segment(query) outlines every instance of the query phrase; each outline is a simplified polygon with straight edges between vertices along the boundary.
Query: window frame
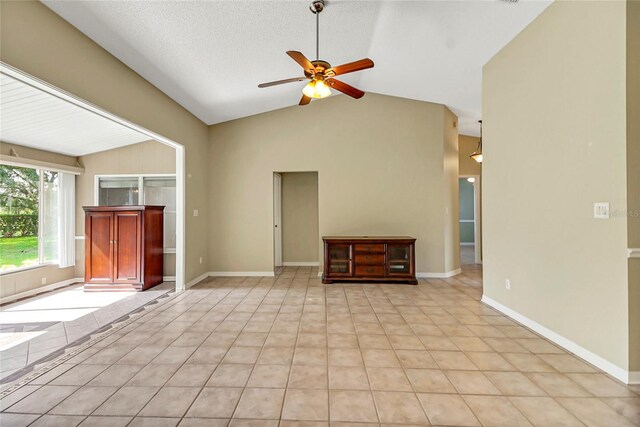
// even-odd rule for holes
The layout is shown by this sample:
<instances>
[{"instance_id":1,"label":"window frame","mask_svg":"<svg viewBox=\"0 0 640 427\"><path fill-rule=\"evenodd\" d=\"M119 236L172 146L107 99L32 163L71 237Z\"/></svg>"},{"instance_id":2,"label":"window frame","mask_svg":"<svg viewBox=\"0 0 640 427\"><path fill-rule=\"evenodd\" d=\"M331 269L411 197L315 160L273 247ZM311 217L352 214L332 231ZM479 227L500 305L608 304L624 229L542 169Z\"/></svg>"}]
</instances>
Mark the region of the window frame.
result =
<instances>
[{"instance_id":1,"label":"window frame","mask_svg":"<svg viewBox=\"0 0 640 427\"><path fill-rule=\"evenodd\" d=\"M49 261L44 261L44 248L42 243L43 239L43 211L42 207L44 202L44 171L61 173L59 170L42 167L31 166L26 164L22 165L13 164L6 162L0 162L2 166L25 168L36 170L38 173L38 230L37 234L38 248L38 260L37 264L5 270L0 270L0 276L51 266L56 266L59 264L58 259Z\"/></svg>"},{"instance_id":2,"label":"window frame","mask_svg":"<svg viewBox=\"0 0 640 427\"><path fill-rule=\"evenodd\" d=\"M145 205L144 196L144 178L173 178L176 182L176 198L177 196L177 177L175 173L162 173L158 174L98 174L94 175L94 206L100 206L99 201L99 195L100 187L99 189L100 179L109 178L128 178L132 179L137 178L138 182L138 199L139 205ZM177 254L177 247L169 248L165 248L163 243L163 254ZM177 214L177 210L175 211L163 211L163 213L168 213Z\"/></svg>"}]
</instances>

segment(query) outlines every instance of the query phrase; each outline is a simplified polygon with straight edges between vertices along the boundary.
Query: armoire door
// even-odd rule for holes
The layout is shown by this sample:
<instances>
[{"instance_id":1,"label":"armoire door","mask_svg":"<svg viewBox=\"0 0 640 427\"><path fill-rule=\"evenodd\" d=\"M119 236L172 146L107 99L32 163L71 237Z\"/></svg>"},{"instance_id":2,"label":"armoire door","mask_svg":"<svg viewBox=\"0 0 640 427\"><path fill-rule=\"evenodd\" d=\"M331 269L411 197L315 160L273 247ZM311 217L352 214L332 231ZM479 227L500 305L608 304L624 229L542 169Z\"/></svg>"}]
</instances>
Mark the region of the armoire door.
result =
<instances>
[{"instance_id":1,"label":"armoire door","mask_svg":"<svg viewBox=\"0 0 640 427\"><path fill-rule=\"evenodd\" d=\"M86 245L85 282L90 283L111 283L113 280L113 253L114 249L113 240L113 214L110 212L87 212L85 225L87 233Z\"/></svg>"},{"instance_id":2,"label":"armoire door","mask_svg":"<svg viewBox=\"0 0 640 427\"><path fill-rule=\"evenodd\" d=\"M113 283L139 283L142 281L141 276L141 234L142 217L141 212L131 211L115 211L114 214L114 250Z\"/></svg>"}]
</instances>

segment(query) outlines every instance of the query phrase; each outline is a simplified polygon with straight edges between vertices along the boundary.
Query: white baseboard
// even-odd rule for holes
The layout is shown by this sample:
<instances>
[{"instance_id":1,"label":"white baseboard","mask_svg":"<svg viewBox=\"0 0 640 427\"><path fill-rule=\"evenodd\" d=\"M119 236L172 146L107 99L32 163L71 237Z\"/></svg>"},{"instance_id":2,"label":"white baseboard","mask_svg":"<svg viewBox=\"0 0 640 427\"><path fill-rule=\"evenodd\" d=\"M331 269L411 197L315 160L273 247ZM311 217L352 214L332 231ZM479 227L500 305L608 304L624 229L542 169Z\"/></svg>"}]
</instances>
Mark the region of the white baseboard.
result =
<instances>
[{"instance_id":1,"label":"white baseboard","mask_svg":"<svg viewBox=\"0 0 640 427\"><path fill-rule=\"evenodd\" d=\"M419 278L449 278L461 273L461 268L460 268L447 272L442 273L420 272L416 273L416 277Z\"/></svg>"},{"instance_id":2,"label":"white baseboard","mask_svg":"<svg viewBox=\"0 0 640 427\"><path fill-rule=\"evenodd\" d=\"M475 242L460 242L460 245L463 246L475 246Z\"/></svg>"},{"instance_id":3,"label":"white baseboard","mask_svg":"<svg viewBox=\"0 0 640 427\"><path fill-rule=\"evenodd\" d=\"M209 277L210 273L208 272L206 272L198 276L185 284L185 289L187 289L193 286Z\"/></svg>"},{"instance_id":4,"label":"white baseboard","mask_svg":"<svg viewBox=\"0 0 640 427\"><path fill-rule=\"evenodd\" d=\"M315 262L311 261L309 262L282 262L282 266L318 266L319 264L319 262Z\"/></svg>"},{"instance_id":5,"label":"white baseboard","mask_svg":"<svg viewBox=\"0 0 640 427\"><path fill-rule=\"evenodd\" d=\"M43 286L26 291L16 294L7 296L0 298L0 304L4 304L20 299L36 295L44 292L48 292L76 283L83 283L85 278L72 278L66 280L55 283L49 285Z\"/></svg>"},{"instance_id":6,"label":"white baseboard","mask_svg":"<svg viewBox=\"0 0 640 427\"><path fill-rule=\"evenodd\" d=\"M186 285L186 289L187 289L204 280L208 277L274 277L275 275L273 271L260 272L256 271L242 271L238 272L218 271L211 271L203 274L197 277L190 281Z\"/></svg>"},{"instance_id":7,"label":"white baseboard","mask_svg":"<svg viewBox=\"0 0 640 427\"><path fill-rule=\"evenodd\" d=\"M176 277L174 276L163 276L163 281L167 282L168 281L175 281L176 279Z\"/></svg>"},{"instance_id":8,"label":"white baseboard","mask_svg":"<svg viewBox=\"0 0 640 427\"><path fill-rule=\"evenodd\" d=\"M574 342L519 313L509 308L485 295L483 295L481 301L511 318L565 349L595 366L621 381L628 384L635 383L640 383L640 372L630 372L610 362L598 355L582 347Z\"/></svg>"},{"instance_id":9,"label":"white baseboard","mask_svg":"<svg viewBox=\"0 0 640 427\"><path fill-rule=\"evenodd\" d=\"M274 277L275 275L273 271L262 271L264 272L256 271L245 271L233 272L225 271L223 272L220 271L216 272L209 272L208 275L215 277Z\"/></svg>"}]
</instances>

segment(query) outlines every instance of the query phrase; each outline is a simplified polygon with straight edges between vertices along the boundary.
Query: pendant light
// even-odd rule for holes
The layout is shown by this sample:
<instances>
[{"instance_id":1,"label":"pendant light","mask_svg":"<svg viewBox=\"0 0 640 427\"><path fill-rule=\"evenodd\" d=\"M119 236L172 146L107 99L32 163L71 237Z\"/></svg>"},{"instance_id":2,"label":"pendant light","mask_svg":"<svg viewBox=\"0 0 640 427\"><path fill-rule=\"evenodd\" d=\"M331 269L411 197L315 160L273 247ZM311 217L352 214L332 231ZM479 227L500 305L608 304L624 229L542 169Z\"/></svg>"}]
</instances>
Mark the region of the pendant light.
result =
<instances>
[{"instance_id":1,"label":"pendant light","mask_svg":"<svg viewBox=\"0 0 640 427\"><path fill-rule=\"evenodd\" d=\"M480 126L480 140L478 141L478 145L476 149L469 157L473 159L477 162L481 164L483 160L482 147L482 120L479 120Z\"/></svg>"}]
</instances>

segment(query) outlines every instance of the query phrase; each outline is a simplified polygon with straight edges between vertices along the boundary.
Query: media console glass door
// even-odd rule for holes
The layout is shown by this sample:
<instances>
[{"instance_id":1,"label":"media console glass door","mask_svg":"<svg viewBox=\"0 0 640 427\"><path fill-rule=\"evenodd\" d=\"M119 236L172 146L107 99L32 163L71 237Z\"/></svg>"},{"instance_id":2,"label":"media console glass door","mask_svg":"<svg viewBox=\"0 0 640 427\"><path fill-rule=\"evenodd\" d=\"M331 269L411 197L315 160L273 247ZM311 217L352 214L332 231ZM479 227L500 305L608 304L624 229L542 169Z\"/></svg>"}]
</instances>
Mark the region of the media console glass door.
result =
<instances>
[{"instance_id":1,"label":"media console glass door","mask_svg":"<svg viewBox=\"0 0 640 427\"><path fill-rule=\"evenodd\" d=\"M331 276L349 277L353 275L353 270L352 245L346 244L329 245L328 255L329 259L329 268Z\"/></svg>"},{"instance_id":2,"label":"media console glass door","mask_svg":"<svg viewBox=\"0 0 640 427\"><path fill-rule=\"evenodd\" d=\"M411 255L412 246L404 244L388 244L387 249L387 258L388 256L387 265L388 267L387 276L412 276L411 267Z\"/></svg>"}]
</instances>

